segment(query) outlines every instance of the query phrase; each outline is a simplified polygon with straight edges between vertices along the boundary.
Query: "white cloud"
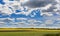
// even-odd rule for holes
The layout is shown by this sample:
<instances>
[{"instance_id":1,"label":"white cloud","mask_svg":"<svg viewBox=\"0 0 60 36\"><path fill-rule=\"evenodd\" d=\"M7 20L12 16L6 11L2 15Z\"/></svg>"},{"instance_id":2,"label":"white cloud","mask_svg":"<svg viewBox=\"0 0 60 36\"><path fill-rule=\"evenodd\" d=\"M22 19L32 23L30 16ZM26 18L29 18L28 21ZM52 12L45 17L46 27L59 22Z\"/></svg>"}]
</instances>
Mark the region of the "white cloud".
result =
<instances>
[{"instance_id":1,"label":"white cloud","mask_svg":"<svg viewBox=\"0 0 60 36\"><path fill-rule=\"evenodd\" d=\"M0 13L7 14L7 15L12 14L12 11L7 7L9 6L3 5L1 6L0 7L1 7L0 10L1 12Z\"/></svg>"},{"instance_id":2,"label":"white cloud","mask_svg":"<svg viewBox=\"0 0 60 36\"><path fill-rule=\"evenodd\" d=\"M56 16L53 16L53 12L57 14L60 14L60 11L58 12L57 11L60 10L60 0L56 0L58 2L57 4L54 2L53 1L55 1L55 0L51 0L51 1L49 0L50 2L52 2L52 3L48 3L48 5L46 5L44 4L45 6L43 7L38 6L37 8L30 8L30 7L24 6L24 7L22 6L21 2L25 2L29 0L21 0L21 2L14 1L13 2L11 1L10 2L8 0L4 0L4 2L6 2L6 4L5 5L2 5L0 4L0 11L2 11L2 12L0 12L1 13L7 14L10 15L10 14L15 13L15 14L23 14L27 16L31 13L31 11L36 10L36 9L40 9L41 10L41 15L47 15L47 17L44 17L45 21L44 22L39 20L39 21L34 19L26 19L26 18L17 18L17 21L20 20L19 22L16 22L14 21L15 19L12 18L0 18L0 24L6 24L7 22L6 21L9 21L10 26L3 25L2 27L4 26L4 27L46 27L47 28L48 26L45 25L53 25L53 27L50 26L52 28L56 26L56 27L60 25L58 24L59 22L57 23L57 25L54 26L53 24L56 19L57 21L60 20L60 17L59 17L58 16L56 17ZM22 10L22 12L16 13L15 10L19 9L18 10ZM24 10L24 7L29 11L25 12L23 11ZM7 7L12 7L12 10ZM44 2L45 3L48 2L48 0ZM32 17L34 17L34 15L36 15L35 13ZM16 6L19 6L16 8ZM55 10L54 8L56 8ZM51 9L53 10L51 11ZM45 12L44 10L46 10ZM47 11L49 11L48 13ZM2 7L3 6L3 8ZM12 10L14 10L12 11ZM20 22L20 21L22 21ZM40 0L39 0L40 1ZM42 0L41 1L42 1ZM43 0L44 1L44 0ZM42 2L41 2L42 3ZM35 6L36 7L36 6ZM43 11L44 11L44 12ZM26 22L27 21L27 22ZM38 25L38 26L37 26Z\"/></svg>"},{"instance_id":3,"label":"white cloud","mask_svg":"<svg viewBox=\"0 0 60 36\"><path fill-rule=\"evenodd\" d=\"M11 28L16 27L16 28L19 27L17 28L22 27L35 27L41 23L43 22L41 21L40 21L32 19L20 18L15 19L18 20L16 21L21 20L18 22L14 22L14 19L12 18L0 18L1 20L0 21L3 25L0 27L8 27L6 28L13 27ZM5 22L8 21L9 21L9 23ZM8 19L8 20L7 21L7 19ZM3 22L4 22L4 23L3 24ZM39 22L39 23L38 24L38 22Z\"/></svg>"},{"instance_id":4,"label":"white cloud","mask_svg":"<svg viewBox=\"0 0 60 36\"><path fill-rule=\"evenodd\" d=\"M45 2L46 3L48 1L48 4L45 6L44 7L39 7L39 8L37 7L37 8L29 8L29 7L24 6L25 8L27 8L28 10L27 12L24 12L24 11L18 13L15 12L15 10L19 9L19 10L24 10L23 6L21 6L22 5L21 2L25 3L24 2L28 2L29 0L20 0L20 2L17 2L17 1L9 1L9 0L4 0L5 3L6 3L5 8L2 9L4 10L2 13L5 13L9 15L9 14L15 13L15 14L23 14L26 15L26 16L30 14L32 10L40 9L42 13L41 14L43 14L43 10L46 10L46 11L44 11L44 12L48 11L48 9L54 5L52 3L55 3L56 4L56 2L55 1L57 1L59 3L58 0L49 0L49 1L48 0L42 0L42 2ZM12 7L12 10L7 7ZM53 9L54 11L57 11L57 9ZM41 1L41 0L37 0L37 1ZM36 0L33 0L33 1L36 1ZM60 7L57 5L57 7ZM48 14L48 15L51 15L51 14ZM49 2L51 2L50 4ZM17 8L15 6L17 6ZM6 11L6 12L3 12ZM12 11L12 10L14 10ZM31 1L31 0L30 0ZM59 9L59 8L58 8Z\"/></svg>"},{"instance_id":5,"label":"white cloud","mask_svg":"<svg viewBox=\"0 0 60 36\"><path fill-rule=\"evenodd\" d=\"M42 10L46 10L50 8L52 5L53 4L49 4L44 7L39 8Z\"/></svg>"},{"instance_id":6,"label":"white cloud","mask_svg":"<svg viewBox=\"0 0 60 36\"><path fill-rule=\"evenodd\" d=\"M1 22L0 20L0 25L4 25L5 23L6 22Z\"/></svg>"},{"instance_id":7,"label":"white cloud","mask_svg":"<svg viewBox=\"0 0 60 36\"><path fill-rule=\"evenodd\" d=\"M45 16L43 15L49 16L53 16L53 14L49 12L41 12L41 16Z\"/></svg>"},{"instance_id":8,"label":"white cloud","mask_svg":"<svg viewBox=\"0 0 60 36\"><path fill-rule=\"evenodd\" d=\"M21 11L23 12L15 13L16 14L23 14L27 16L31 13L31 11L35 10L33 9L28 9L28 11L27 12Z\"/></svg>"},{"instance_id":9,"label":"white cloud","mask_svg":"<svg viewBox=\"0 0 60 36\"><path fill-rule=\"evenodd\" d=\"M56 0L54 1L58 1L56 2L60 4L60 0Z\"/></svg>"},{"instance_id":10,"label":"white cloud","mask_svg":"<svg viewBox=\"0 0 60 36\"><path fill-rule=\"evenodd\" d=\"M9 22L8 21L14 22L14 18L0 18L1 23L2 22L7 22L5 21Z\"/></svg>"},{"instance_id":11,"label":"white cloud","mask_svg":"<svg viewBox=\"0 0 60 36\"><path fill-rule=\"evenodd\" d=\"M30 0L20 0L21 3L25 3L26 2Z\"/></svg>"},{"instance_id":12,"label":"white cloud","mask_svg":"<svg viewBox=\"0 0 60 36\"><path fill-rule=\"evenodd\" d=\"M49 24L47 25L52 24L55 22L52 20L47 20L46 19L45 24Z\"/></svg>"},{"instance_id":13,"label":"white cloud","mask_svg":"<svg viewBox=\"0 0 60 36\"><path fill-rule=\"evenodd\" d=\"M9 0L2 0L5 2L9 2Z\"/></svg>"},{"instance_id":14,"label":"white cloud","mask_svg":"<svg viewBox=\"0 0 60 36\"><path fill-rule=\"evenodd\" d=\"M55 25L53 25L53 24L56 19L56 18L54 18L51 17L47 19L47 16L46 19L44 22L39 20L31 19L22 18L18 18L16 19L17 21L20 20L19 22L14 22L14 19L12 18L0 18L0 22L2 23L2 26L0 27L6 27L8 28L13 27L11 28L15 27L18 28L19 27L23 27L21 28L25 27L23 28L28 27L32 28L30 27L37 28L35 27L43 28L41 27L48 28L54 28L58 26L59 26L59 22ZM7 22L3 22L8 20L6 20L6 19L10 20L9 21L8 25ZM52 25L52 27L50 26L46 26L48 25ZM57 16L58 21L59 19L58 18ZM50 19L51 18L53 19ZM54 21L54 19L55 19L55 20ZM9 24L10 24L10 25L9 26ZM0 24L0 25L1 25L1 24Z\"/></svg>"}]
</instances>

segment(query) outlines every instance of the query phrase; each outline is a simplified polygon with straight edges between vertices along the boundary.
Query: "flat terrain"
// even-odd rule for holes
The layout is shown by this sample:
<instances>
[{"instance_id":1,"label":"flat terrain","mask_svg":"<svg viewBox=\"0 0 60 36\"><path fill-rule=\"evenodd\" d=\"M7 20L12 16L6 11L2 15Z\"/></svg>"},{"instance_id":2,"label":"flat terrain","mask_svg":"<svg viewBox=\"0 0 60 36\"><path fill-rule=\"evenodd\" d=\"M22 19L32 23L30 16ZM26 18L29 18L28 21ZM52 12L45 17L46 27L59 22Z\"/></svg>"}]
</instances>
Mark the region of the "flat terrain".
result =
<instances>
[{"instance_id":1,"label":"flat terrain","mask_svg":"<svg viewBox=\"0 0 60 36\"><path fill-rule=\"evenodd\" d=\"M13 28L0 28L0 36L60 36L60 30L53 30L41 29L31 29L27 28L29 29L23 28L24 29L20 28L17 29Z\"/></svg>"}]
</instances>

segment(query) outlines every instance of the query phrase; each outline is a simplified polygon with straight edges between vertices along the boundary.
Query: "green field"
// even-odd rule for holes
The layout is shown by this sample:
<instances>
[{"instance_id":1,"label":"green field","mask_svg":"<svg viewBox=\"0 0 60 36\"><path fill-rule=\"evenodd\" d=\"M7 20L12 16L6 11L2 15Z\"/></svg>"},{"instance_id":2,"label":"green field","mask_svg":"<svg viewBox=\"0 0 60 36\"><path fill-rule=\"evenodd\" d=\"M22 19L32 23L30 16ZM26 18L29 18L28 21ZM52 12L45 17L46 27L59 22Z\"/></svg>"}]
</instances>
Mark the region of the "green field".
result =
<instances>
[{"instance_id":1,"label":"green field","mask_svg":"<svg viewBox=\"0 0 60 36\"><path fill-rule=\"evenodd\" d=\"M0 36L46 36L44 35L49 33L50 35L52 33L53 34L57 34L57 32L0 32Z\"/></svg>"},{"instance_id":2,"label":"green field","mask_svg":"<svg viewBox=\"0 0 60 36\"><path fill-rule=\"evenodd\" d=\"M0 32L0 36L60 36L60 30L49 30L43 29L45 30L39 29L18 29L20 30L16 29L18 30L12 29L13 30L8 29L2 30L1 28ZM1 31L2 31L2 32L1 33Z\"/></svg>"}]
</instances>

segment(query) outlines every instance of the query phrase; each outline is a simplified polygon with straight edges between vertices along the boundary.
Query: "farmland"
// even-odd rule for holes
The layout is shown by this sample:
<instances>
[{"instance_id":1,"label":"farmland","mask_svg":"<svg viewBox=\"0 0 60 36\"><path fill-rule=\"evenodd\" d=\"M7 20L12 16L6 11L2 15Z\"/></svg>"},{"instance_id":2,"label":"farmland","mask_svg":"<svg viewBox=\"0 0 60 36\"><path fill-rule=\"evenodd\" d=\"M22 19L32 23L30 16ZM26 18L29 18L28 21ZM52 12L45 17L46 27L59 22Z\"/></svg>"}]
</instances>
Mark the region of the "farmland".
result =
<instances>
[{"instance_id":1,"label":"farmland","mask_svg":"<svg viewBox=\"0 0 60 36\"><path fill-rule=\"evenodd\" d=\"M50 30L46 29L40 29L36 28L38 29L34 28L0 28L0 36L60 36L60 30L50 29L52 30L48 29Z\"/></svg>"}]
</instances>

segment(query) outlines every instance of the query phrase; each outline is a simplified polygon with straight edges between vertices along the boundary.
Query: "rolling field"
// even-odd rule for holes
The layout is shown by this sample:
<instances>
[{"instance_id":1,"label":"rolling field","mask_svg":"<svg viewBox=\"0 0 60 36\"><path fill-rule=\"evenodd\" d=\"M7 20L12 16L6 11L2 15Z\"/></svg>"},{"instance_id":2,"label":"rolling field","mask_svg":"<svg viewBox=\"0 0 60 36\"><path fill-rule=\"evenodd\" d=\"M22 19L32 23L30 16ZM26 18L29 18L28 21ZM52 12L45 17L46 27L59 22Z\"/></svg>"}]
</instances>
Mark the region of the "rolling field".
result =
<instances>
[{"instance_id":1,"label":"rolling field","mask_svg":"<svg viewBox=\"0 0 60 36\"><path fill-rule=\"evenodd\" d=\"M2 29L0 29L0 36L60 36L60 30L53 30L41 29L20 29L22 28L18 29L14 29L10 28L12 29L4 28Z\"/></svg>"}]
</instances>

